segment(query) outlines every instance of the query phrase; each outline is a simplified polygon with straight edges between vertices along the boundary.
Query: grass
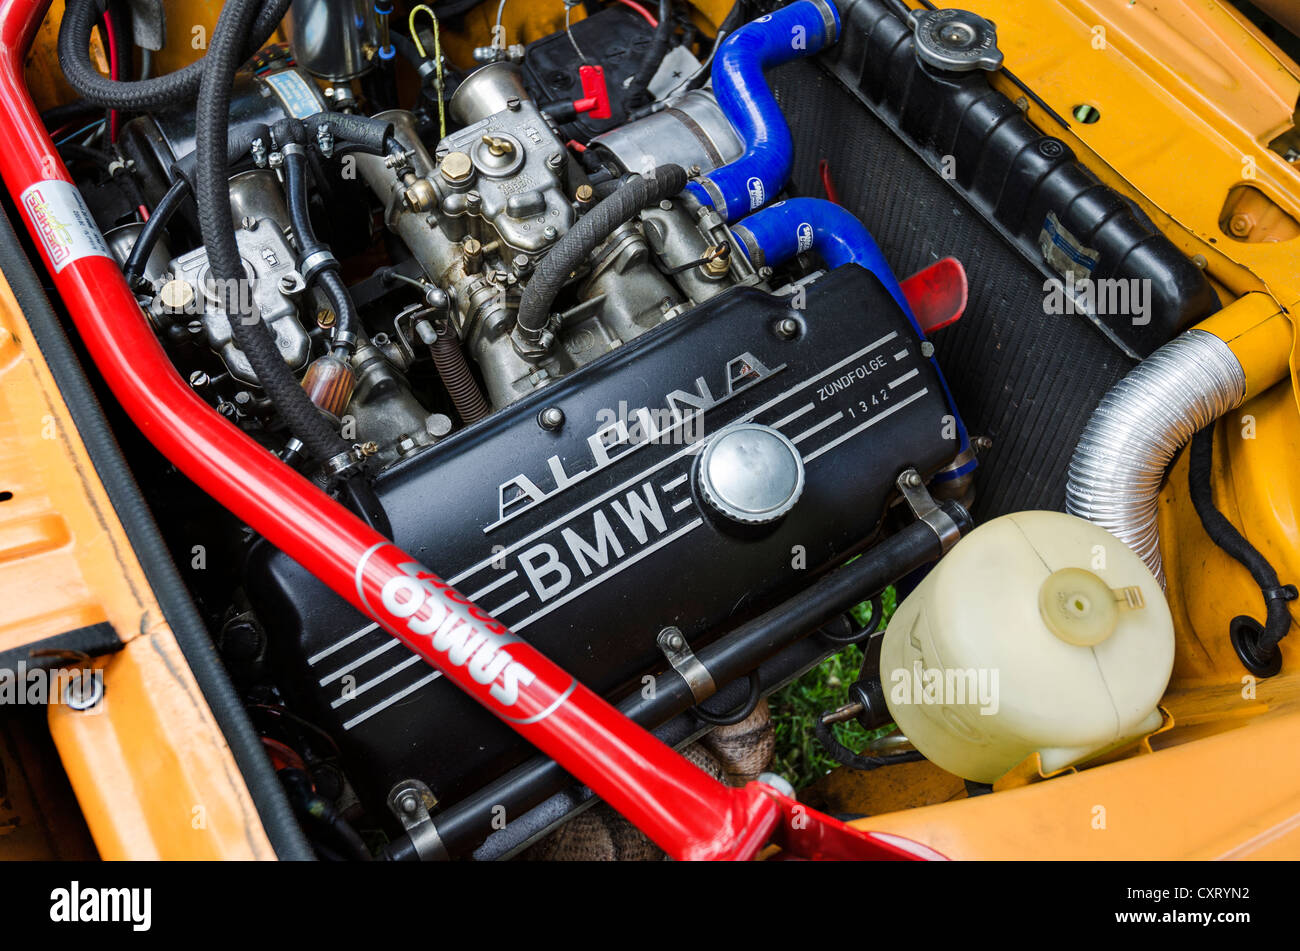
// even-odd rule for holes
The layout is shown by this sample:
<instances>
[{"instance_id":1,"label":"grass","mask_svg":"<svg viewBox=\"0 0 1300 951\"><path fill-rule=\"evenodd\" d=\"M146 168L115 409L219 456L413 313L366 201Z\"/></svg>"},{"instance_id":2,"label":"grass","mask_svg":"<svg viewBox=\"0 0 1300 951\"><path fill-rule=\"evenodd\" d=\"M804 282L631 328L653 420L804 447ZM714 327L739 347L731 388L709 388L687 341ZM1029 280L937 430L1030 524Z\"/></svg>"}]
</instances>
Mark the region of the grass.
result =
<instances>
[{"instance_id":1,"label":"grass","mask_svg":"<svg viewBox=\"0 0 1300 951\"><path fill-rule=\"evenodd\" d=\"M862 649L855 645L846 648L769 697L776 744L771 770L783 776L798 790L810 785L839 765L824 750L814 734L814 722L822 712L835 709L847 702L848 688L857 679L863 659ZM869 732L854 720L834 727L840 742L854 751L861 750L874 738L890 731L893 725ZM887 624L896 607L895 589L889 588L882 595L883 615L881 628ZM865 601L852 610L855 620L864 625L870 621L871 605Z\"/></svg>"}]
</instances>

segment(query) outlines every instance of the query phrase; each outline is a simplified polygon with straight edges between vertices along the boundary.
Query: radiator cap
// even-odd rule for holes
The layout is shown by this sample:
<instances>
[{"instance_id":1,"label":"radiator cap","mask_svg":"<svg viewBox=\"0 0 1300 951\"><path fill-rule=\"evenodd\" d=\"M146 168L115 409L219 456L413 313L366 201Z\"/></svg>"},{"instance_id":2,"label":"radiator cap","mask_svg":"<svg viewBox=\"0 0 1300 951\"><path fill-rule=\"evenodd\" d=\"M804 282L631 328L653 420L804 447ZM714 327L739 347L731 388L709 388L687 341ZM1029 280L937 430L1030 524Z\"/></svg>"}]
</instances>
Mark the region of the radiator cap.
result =
<instances>
[{"instance_id":1,"label":"radiator cap","mask_svg":"<svg viewBox=\"0 0 1300 951\"><path fill-rule=\"evenodd\" d=\"M980 69L990 71L1001 69L1004 56L997 45L996 27L992 22L969 11L953 9L912 11L910 21L915 35L917 56L924 63L942 70L964 72Z\"/></svg>"}]
</instances>

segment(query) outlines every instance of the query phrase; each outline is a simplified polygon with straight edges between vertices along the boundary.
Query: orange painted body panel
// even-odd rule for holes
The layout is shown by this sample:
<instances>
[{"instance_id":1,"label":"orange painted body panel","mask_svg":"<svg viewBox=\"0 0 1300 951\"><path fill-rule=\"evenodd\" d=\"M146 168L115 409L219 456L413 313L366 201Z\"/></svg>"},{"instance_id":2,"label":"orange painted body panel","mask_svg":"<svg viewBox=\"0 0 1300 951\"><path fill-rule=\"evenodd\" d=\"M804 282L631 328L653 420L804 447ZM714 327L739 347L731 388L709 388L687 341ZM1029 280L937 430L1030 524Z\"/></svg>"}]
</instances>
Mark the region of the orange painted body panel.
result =
<instances>
[{"instance_id":1,"label":"orange painted body panel","mask_svg":"<svg viewBox=\"0 0 1300 951\"><path fill-rule=\"evenodd\" d=\"M1300 712L1293 712L1195 742L993 794L880 815L855 822L862 827L912 837L955 859L1153 859L1294 858L1300 854L1300 780L1292 752L1300 741Z\"/></svg>"},{"instance_id":2,"label":"orange painted body panel","mask_svg":"<svg viewBox=\"0 0 1300 951\"><path fill-rule=\"evenodd\" d=\"M9 286L0 278L0 489L13 495L0 505L0 651L18 648L79 627L108 620L127 647L97 663L105 670L103 711L86 715L60 703L49 706L49 728L100 855L105 858L273 858L273 853L233 757L154 598L136 557Z\"/></svg>"}]
</instances>

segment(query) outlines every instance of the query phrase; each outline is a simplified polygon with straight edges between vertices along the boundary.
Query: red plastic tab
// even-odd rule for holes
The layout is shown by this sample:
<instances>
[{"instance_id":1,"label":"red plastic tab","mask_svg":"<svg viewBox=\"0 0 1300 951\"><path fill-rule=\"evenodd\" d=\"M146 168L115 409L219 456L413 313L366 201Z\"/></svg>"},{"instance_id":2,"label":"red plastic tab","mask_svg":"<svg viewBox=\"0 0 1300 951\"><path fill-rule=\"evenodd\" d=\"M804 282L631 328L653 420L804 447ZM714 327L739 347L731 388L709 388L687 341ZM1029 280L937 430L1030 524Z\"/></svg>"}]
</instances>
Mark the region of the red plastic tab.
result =
<instances>
[{"instance_id":1,"label":"red plastic tab","mask_svg":"<svg viewBox=\"0 0 1300 951\"><path fill-rule=\"evenodd\" d=\"M584 97L573 103L574 109L580 113L587 112L592 119L609 119L612 115L608 91L602 66L583 65L578 69Z\"/></svg>"},{"instance_id":2,"label":"red plastic tab","mask_svg":"<svg viewBox=\"0 0 1300 951\"><path fill-rule=\"evenodd\" d=\"M949 257L941 260L902 281L901 288L913 312L922 331L927 335L957 321L964 313L968 297L968 285L966 273L962 264L957 259Z\"/></svg>"}]
</instances>

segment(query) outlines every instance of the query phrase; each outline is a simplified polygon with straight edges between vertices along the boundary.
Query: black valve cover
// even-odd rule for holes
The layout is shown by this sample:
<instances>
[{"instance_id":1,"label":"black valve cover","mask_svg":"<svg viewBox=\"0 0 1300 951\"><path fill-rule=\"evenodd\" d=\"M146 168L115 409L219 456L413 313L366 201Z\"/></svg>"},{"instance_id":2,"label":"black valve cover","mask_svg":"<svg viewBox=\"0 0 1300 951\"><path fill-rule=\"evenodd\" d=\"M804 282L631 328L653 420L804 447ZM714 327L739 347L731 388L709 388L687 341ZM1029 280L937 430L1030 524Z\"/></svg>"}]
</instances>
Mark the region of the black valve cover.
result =
<instances>
[{"instance_id":1,"label":"black valve cover","mask_svg":"<svg viewBox=\"0 0 1300 951\"><path fill-rule=\"evenodd\" d=\"M940 377L906 316L871 273L849 264L782 298L750 288L736 288L379 475L375 486L391 521L396 542L596 691L613 699L639 686L642 675L665 668L655 637L664 626L677 625L696 647L777 602L865 546L877 528L899 472L912 466L927 476L951 461L958 449L956 424ZM426 781L443 802L454 801L501 774L531 752L512 732L282 553L259 542L246 564L247 591L285 670L284 682L317 708L319 721L337 737L362 794L382 798L393 783L412 776ZM780 522L759 528L729 525L700 499L691 468L709 437L742 420L774 426L802 452L807 478L801 498ZM555 407L565 414L559 429L544 428L542 411ZM793 338L778 329L789 318L799 326Z\"/></svg>"}]
</instances>

